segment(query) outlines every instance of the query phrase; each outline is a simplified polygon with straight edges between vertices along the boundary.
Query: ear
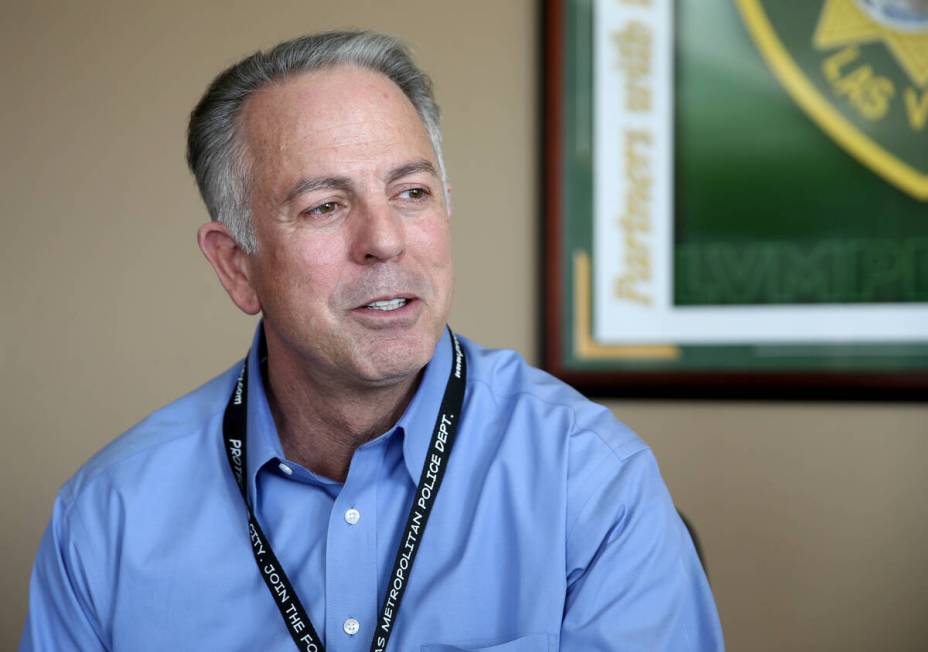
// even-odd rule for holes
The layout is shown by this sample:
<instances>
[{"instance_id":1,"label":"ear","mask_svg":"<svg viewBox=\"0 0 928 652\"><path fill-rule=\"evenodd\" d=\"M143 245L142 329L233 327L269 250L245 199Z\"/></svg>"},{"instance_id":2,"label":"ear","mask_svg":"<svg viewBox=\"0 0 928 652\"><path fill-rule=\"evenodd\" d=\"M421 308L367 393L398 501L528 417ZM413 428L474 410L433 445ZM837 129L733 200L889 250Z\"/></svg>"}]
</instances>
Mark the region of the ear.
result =
<instances>
[{"instance_id":1,"label":"ear","mask_svg":"<svg viewBox=\"0 0 928 652\"><path fill-rule=\"evenodd\" d=\"M447 183L445 187L446 211L449 218L452 216L452 187L450 183Z\"/></svg>"},{"instance_id":2,"label":"ear","mask_svg":"<svg viewBox=\"0 0 928 652\"><path fill-rule=\"evenodd\" d=\"M236 242L225 225L217 221L212 221L203 225L198 229L197 238L199 247L216 273L220 282L238 308L250 316L256 314L262 309L251 279L250 258Z\"/></svg>"}]
</instances>

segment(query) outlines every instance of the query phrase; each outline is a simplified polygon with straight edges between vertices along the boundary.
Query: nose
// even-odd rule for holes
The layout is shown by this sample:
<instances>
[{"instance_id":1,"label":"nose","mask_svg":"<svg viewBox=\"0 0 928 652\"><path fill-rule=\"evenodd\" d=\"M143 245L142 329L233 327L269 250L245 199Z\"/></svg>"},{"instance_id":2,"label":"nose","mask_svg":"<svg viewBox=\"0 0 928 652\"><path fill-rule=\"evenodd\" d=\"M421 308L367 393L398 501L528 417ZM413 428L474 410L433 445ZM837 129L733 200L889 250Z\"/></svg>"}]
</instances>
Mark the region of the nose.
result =
<instances>
[{"instance_id":1,"label":"nose","mask_svg":"<svg viewBox=\"0 0 928 652\"><path fill-rule=\"evenodd\" d=\"M374 203L366 203L358 208L352 236L352 257L358 264L368 264L388 261L401 255L405 249L406 241L405 227L401 215L390 206L387 201Z\"/></svg>"}]
</instances>

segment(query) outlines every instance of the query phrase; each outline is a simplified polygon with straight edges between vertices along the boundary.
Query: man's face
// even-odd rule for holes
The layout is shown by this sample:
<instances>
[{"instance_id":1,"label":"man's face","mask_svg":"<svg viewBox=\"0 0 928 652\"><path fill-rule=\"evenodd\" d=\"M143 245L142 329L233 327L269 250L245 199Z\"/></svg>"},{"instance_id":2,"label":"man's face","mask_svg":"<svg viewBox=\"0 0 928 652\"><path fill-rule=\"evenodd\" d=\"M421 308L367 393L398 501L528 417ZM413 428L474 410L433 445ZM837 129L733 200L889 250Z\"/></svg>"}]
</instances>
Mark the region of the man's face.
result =
<instances>
[{"instance_id":1,"label":"man's face","mask_svg":"<svg viewBox=\"0 0 928 652\"><path fill-rule=\"evenodd\" d=\"M248 260L250 282L262 309L270 350L285 350L292 362L330 382L363 386L380 386L411 379L429 361L449 314L452 290L452 271L449 215L435 153L414 107L396 85L380 73L344 66L310 73L272 85L249 98L243 110L243 132L253 167L250 201L259 249Z\"/></svg>"}]
</instances>

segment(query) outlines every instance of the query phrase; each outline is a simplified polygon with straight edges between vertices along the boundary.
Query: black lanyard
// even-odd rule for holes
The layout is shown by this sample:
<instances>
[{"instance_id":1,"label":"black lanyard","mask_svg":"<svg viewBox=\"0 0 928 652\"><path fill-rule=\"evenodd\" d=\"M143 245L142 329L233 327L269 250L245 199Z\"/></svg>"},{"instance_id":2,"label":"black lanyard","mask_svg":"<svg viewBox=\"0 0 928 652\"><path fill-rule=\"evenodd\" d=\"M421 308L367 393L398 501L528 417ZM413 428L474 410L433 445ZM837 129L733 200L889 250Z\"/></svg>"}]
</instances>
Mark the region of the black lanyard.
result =
<instances>
[{"instance_id":1,"label":"black lanyard","mask_svg":"<svg viewBox=\"0 0 928 652\"><path fill-rule=\"evenodd\" d=\"M381 614L372 637L370 652L385 652L400 605L435 499L438 494L453 444L465 393L466 365L464 353L455 335L450 330L453 357L451 369L433 432L429 449L395 558L392 574L385 593ZM303 606L259 525L249 501L245 477L247 468L246 441L248 374L248 360L247 356L224 414L223 435L229 464L246 506L253 553L260 573L297 648L306 652L324 652L324 647Z\"/></svg>"}]
</instances>

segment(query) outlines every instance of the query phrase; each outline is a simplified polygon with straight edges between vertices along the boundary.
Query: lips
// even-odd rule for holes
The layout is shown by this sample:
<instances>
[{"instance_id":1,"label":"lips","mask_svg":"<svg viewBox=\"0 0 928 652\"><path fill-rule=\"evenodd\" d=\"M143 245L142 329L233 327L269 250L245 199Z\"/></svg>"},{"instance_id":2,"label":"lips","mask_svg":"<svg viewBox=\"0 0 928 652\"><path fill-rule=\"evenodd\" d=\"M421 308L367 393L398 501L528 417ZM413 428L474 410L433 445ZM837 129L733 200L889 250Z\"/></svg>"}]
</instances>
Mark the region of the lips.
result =
<instances>
[{"instance_id":1,"label":"lips","mask_svg":"<svg viewBox=\"0 0 928 652\"><path fill-rule=\"evenodd\" d=\"M387 312L395 310L404 306L408 301L404 298L394 298L394 299L374 301L364 306L368 309L383 311Z\"/></svg>"},{"instance_id":2,"label":"lips","mask_svg":"<svg viewBox=\"0 0 928 652\"><path fill-rule=\"evenodd\" d=\"M416 301L419 298L415 295L407 292L402 292L398 293L380 294L363 300L357 304L354 310L370 313L390 313L401 309Z\"/></svg>"}]
</instances>

